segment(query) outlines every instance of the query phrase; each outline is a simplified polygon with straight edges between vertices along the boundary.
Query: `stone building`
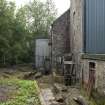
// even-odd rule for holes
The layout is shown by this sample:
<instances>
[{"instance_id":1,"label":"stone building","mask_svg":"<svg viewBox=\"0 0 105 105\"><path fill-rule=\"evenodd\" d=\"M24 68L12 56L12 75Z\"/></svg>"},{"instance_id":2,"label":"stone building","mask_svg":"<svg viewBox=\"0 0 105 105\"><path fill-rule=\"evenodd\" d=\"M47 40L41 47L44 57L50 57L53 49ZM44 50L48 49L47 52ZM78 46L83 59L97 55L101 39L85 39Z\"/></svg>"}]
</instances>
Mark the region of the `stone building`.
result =
<instances>
[{"instance_id":1,"label":"stone building","mask_svg":"<svg viewBox=\"0 0 105 105\"><path fill-rule=\"evenodd\" d=\"M72 60L75 64L76 74L78 80L81 80L83 86L89 94L90 94L93 89L103 93L105 92L105 1L103 0L71 0L71 5L70 10L69 10L56 20L54 22L52 26L52 49L53 67L57 67L57 63L58 65L60 64L62 60L60 59L66 54L72 53ZM57 68L62 68L61 65Z\"/></svg>"},{"instance_id":2,"label":"stone building","mask_svg":"<svg viewBox=\"0 0 105 105\"><path fill-rule=\"evenodd\" d=\"M71 0L70 15L70 35L71 39L70 43L71 47L71 50L73 54L73 59L77 66L76 67L78 76L81 78L83 85L83 86L89 94L90 92L91 94L92 89L94 89L100 92L104 93L105 91L105 1L103 0Z\"/></svg>"},{"instance_id":3,"label":"stone building","mask_svg":"<svg viewBox=\"0 0 105 105\"><path fill-rule=\"evenodd\" d=\"M53 22L51 31L52 35L52 56L53 60L52 58L53 63L53 67L56 69L61 70L62 68L62 64L61 66L62 60L62 58L65 54L70 53L70 46L69 42L70 43L69 31L70 27L69 29L70 22L70 18L69 20L70 16L70 10L67 10L63 15L58 18Z\"/></svg>"}]
</instances>

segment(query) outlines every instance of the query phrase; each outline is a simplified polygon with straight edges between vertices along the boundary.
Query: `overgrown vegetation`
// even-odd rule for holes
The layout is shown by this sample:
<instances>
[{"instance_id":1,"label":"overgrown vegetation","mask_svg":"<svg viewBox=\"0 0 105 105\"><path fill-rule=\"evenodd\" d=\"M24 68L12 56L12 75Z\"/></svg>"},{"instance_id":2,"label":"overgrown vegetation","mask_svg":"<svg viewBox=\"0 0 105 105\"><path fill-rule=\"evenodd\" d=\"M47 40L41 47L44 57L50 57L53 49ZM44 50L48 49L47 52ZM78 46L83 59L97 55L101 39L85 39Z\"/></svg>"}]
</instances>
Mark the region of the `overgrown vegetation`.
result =
<instances>
[{"instance_id":1,"label":"overgrown vegetation","mask_svg":"<svg viewBox=\"0 0 105 105\"><path fill-rule=\"evenodd\" d=\"M53 0L46 0L46 2L44 3L39 0L34 0L31 2L25 5L20 8L16 8L16 6L14 2L10 2L7 0L0 0L0 64L5 65L13 65L23 63L28 63L33 62L34 50L34 41L37 36L46 37L48 36L48 29L54 19L55 19L56 15L56 10L53 2L51 1Z\"/></svg>"},{"instance_id":2,"label":"overgrown vegetation","mask_svg":"<svg viewBox=\"0 0 105 105\"><path fill-rule=\"evenodd\" d=\"M81 94L88 100L89 104L90 105L105 105L105 98L104 94L101 94L99 93L95 90L92 91L92 93L90 97L88 96L86 91L82 88L81 89Z\"/></svg>"},{"instance_id":3,"label":"overgrown vegetation","mask_svg":"<svg viewBox=\"0 0 105 105\"><path fill-rule=\"evenodd\" d=\"M81 87L81 94L86 98L84 99L88 100L89 105L97 105L94 99L93 98L88 96L86 90L85 92L84 88Z\"/></svg>"},{"instance_id":4,"label":"overgrown vegetation","mask_svg":"<svg viewBox=\"0 0 105 105\"><path fill-rule=\"evenodd\" d=\"M35 81L22 80L16 79L1 79L0 82L0 86L10 86L14 87L12 86L16 87L15 91L13 91L10 93L9 93L10 96L6 102L0 102L0 105L41 105L39 98L39 96L38 92L39 92L37 84ZM8 91L10 92L10 90Z\"/></svg>"},{"instance_id":5,"label":"overgrown vegetation","mask_svg":"<svg viewBox=\"0 0 105 105\"><path fill-rule=\"evenodd\" d=\"M103 94L98 92L94 90L92 93L92 97L95 101L97 105L105 105L105 96L103 92Z\"/></svg>"}]
</instances>

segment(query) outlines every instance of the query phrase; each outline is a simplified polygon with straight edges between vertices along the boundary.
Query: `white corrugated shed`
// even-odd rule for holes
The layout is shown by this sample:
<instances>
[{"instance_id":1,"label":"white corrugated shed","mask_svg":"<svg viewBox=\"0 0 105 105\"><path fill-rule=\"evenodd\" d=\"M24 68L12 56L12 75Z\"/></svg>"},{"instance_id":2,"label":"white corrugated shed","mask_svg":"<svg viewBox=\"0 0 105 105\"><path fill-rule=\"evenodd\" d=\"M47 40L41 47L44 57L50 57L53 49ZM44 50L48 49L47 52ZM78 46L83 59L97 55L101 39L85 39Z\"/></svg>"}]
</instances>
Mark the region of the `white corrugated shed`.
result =
<instances>
[{"instance_id":1,"label":"white corrugated shed","mask_svg":"<svg viewBox=\"0 0 105 105\"><path fill-rule=\"evenodd\" d=\"M35 47L36 45L35 50L35 58L36 68L41 67L43 67L45 58L48 57L49 57L49 45L48 47L49 40L47 39L36 39Z\"/></svg>"}]
</instances>

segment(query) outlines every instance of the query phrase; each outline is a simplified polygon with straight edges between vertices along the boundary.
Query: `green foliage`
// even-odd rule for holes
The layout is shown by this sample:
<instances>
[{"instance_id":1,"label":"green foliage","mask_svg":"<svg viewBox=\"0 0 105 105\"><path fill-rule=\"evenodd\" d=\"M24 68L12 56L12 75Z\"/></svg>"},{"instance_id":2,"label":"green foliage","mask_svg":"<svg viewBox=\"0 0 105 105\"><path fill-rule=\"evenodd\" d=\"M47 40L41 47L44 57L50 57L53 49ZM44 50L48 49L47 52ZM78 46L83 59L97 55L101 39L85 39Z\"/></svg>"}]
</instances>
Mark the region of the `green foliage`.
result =
<instances>
[{"instance_id":1,"label":"green foliage","mask_svg":"<svg viewBox=\"0 0 105 105\"><path fill-rule=\"evenodd\" d=\"M55 6L53 2L51 1L53 0L48 0L44 3L39 1L40 0L33 0L28 6L27 4L28 14L29 19L28 21L30 30L33 34L34 36L39 35L48 35L48 30L50 26L55 18L57 13L56 14L57 9L56 11Z\"/></svg>"},{"instance_id":2,"label":"green foliage","mask_svg":"<svg viewBox=\"0 0 105 105\"><path fill-rule=\"evenodd\" d=\"M86 98L84 99L88 100L89 105L105 105L105 96L104 95L99 93L95 90L93 90L92 94L93 95L89 97L87 94L87 93L82 87L81 89L81 94Z\"/></svg>"},{"instance_id":3,"label":"green foliage","mask_svg":"<svg viewBox=\"0 0 105 105\"><path fill-rule=\"evenodd\" d=\"M4 102L0 103L0 105L41 105L39 97L39 92L37 84L35 81L22 80L14 79L5 79L0 81L0 85L7 85L12 86L10 85L15 86L19 87L18 88L16 91L16 92L14 97L16 97L12 99L7 101L8 102Z\"/></svg>"},{"instance_id":4,"label":"green foliage","mask_svg":"<svg viewBox=\"0 0 105 105\"><path fill-rule=\"evenodd\" d=\"M97 105L105 105L105 97L104 93L98 92L97 90L93 90L92 94L92 98L93 98Z\"/></svg>"},{"instance_id":5,"label":"green foliage","mask_svg":"<svg viewBox=\"0 0 105 105\"><path fill-rule=\"evenodd\" d=\"M28 4L18 9L17 10L14 2L7 2L7 0L0 0L0 63L5 65L10 64L8 65L23 63L28 63L33 62L34 54L34 43L35 37L40 36L40 37L47 36L48 34L48 29L55 18L56 14L56 10L54 5L52 1L51 0L47 0L47 2L45 3L41 2L38 0L34 0Z\"/></svg>"}]
</instances>

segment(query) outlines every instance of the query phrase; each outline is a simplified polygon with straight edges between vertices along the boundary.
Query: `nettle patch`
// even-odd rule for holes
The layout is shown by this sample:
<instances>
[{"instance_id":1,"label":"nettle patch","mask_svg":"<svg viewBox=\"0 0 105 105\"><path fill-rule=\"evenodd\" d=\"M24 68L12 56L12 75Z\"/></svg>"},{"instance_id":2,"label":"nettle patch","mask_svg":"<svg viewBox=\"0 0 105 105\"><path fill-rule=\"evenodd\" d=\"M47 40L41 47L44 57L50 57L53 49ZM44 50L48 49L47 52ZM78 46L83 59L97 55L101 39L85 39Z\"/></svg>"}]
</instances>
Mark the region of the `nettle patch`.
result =
<instances>
[{"instance_id":1,"label":"nettle patch","mask_svg":"<svg viewBox=\"0 0 105 105\"><path fill-rule=\"evenodd\" d=\"M39 92L37 84L35 81L24 80L14 79L1 79L0 82L0 105L41 105L39 97L39 93L38 95Z\"/></svg>"}]
</instances>

